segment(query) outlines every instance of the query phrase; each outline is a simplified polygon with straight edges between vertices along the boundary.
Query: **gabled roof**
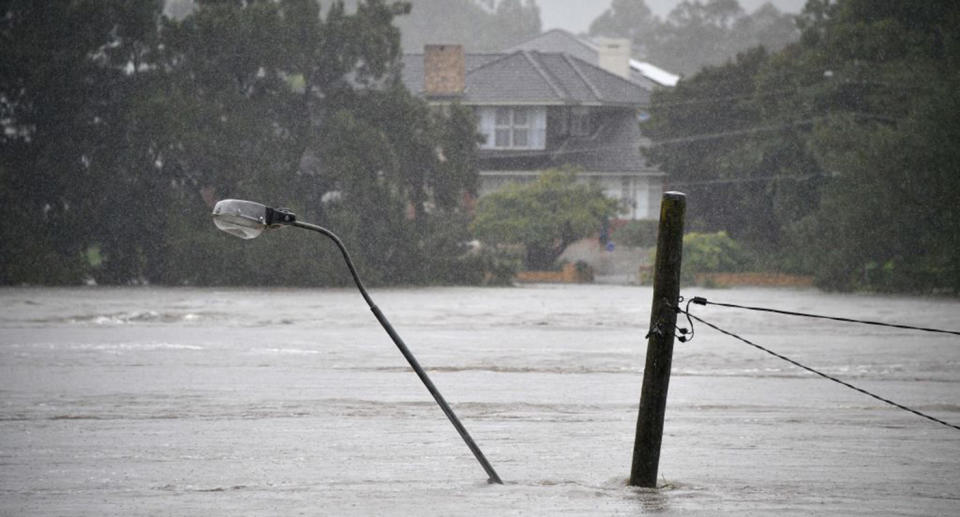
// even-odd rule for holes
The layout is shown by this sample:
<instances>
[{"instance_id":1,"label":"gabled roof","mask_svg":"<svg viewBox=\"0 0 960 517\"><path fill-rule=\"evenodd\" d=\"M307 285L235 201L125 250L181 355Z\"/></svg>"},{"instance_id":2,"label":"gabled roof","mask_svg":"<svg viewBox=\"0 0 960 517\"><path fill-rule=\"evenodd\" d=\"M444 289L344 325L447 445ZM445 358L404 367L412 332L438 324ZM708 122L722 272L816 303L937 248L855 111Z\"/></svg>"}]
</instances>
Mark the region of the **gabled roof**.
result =
<instances>
[{"instance_id":1,"label":"gabled roof","mask_svg":"<svg viewBox=\"0 0 960 517\"><path fill-rule=\"evenodd\" d=\"M524 104L547 105L577 105L640 106L649 104L649 91L632 82L568 54L518 50L507 54L465 54L465 80L466 86L460 101L466 105ZM403 80L409 90L423 95L424 85L423 54L406 54L404 58Z\"/></svg>"}]
</instances>

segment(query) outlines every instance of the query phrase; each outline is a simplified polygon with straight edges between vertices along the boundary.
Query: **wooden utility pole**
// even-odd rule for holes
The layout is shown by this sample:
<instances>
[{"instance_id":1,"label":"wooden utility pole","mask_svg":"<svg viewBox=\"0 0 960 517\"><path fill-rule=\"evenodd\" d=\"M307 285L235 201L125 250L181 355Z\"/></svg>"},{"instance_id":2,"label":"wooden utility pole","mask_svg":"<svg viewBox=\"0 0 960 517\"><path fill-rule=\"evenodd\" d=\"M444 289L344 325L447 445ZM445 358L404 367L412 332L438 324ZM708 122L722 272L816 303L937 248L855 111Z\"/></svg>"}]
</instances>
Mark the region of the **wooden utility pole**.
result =
<instances>
[{"instance_id":1,"label":"wooden utility pole","mask_svg":"<svg viewBox=\"0 0 960 517\"><path fill-rule=\"evenodd\" d=\"M684 194L679 192L666 192L662 197L654 274L653 299L650 327L631 471L630 486L656 488L659 460L677 317L676 307L679 301L683 230L686 199Z\"/></svg>"}]
</instances>

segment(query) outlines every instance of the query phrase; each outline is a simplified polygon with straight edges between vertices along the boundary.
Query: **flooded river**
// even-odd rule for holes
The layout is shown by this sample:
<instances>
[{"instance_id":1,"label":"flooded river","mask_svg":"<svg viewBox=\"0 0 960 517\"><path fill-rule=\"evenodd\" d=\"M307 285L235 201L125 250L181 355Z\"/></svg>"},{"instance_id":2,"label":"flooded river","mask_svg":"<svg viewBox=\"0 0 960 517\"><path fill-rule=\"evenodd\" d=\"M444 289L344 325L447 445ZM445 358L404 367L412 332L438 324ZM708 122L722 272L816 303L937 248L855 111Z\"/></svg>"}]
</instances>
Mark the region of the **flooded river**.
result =
<instances>
[{"instance_id":1,"label":"flooded river","mask_svg":"<svg viewBox=\"0 0 960 517\"><path fill-rule=\"evenodd\" d=\"M660 466L661 487L655 490L627 487L652 293L648 287L535 285L512 288L378 289L371 293L450 403L506 484L488 486L486 475L354 290L100 288L0 289L0 515L711 515L732 513L794 515L960 515L960 433L819 378L700 325L694 341L676 346ZM960 337L794 318L715 307L695 307L697 315L810 366L954 424L960 424ZM960 303L950 299L826 294L811 290L737 289L688 289L683 294L727 302L960 330Z\"/></svg>"}]
</instances>

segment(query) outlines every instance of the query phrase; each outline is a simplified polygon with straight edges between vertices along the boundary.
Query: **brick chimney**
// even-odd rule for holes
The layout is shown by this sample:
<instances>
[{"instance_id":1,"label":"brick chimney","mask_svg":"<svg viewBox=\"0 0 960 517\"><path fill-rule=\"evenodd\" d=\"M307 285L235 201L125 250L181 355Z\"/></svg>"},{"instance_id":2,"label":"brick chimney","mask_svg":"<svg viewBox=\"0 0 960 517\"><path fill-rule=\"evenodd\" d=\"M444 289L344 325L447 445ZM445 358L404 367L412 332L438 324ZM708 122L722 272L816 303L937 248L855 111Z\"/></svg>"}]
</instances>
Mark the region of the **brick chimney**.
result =
<instances>
[{"instance_id":1,"label":"brick chimney","mask_svg":"<svg viewBox=\"0 0 960 517\"><path fill-rule=\"evenodd\" d=\"M461 45L424 45L424 88L427 96L453 96L462 94L465 87L465 66L463 49Z\"/></svg>"}]
</instances>

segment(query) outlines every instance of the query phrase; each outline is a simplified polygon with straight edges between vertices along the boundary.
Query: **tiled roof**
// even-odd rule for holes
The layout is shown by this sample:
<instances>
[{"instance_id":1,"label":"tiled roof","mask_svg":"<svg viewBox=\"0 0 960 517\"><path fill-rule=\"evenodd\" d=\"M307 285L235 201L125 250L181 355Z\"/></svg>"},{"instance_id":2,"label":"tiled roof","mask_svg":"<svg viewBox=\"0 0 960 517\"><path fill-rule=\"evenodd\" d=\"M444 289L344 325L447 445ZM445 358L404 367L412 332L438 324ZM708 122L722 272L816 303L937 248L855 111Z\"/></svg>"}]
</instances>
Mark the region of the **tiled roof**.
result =
<instances>
[{"instance_id":1,"label":"tiled roof","mask_svg":"<svg viewBox=\"0 0 960 517\"><path fill-rule=\"evenodd\" d=\"M507 53L518 50L536 50L544 52L561 52L566 53L593 64L597 64L599 51L595 43L577 36L563 29L553 29L507 49ZM648 89L662 86L675 87L681 76L669 72L647 62L629 59L630 80Z\"/></svg>"},{"instance_id":2,"label":"tiled roof","mask_svg":"<svg viewBox=\"0 0 960 517\"><path fill-rule=\"evenodd\" d=\"M532 104L551 105L575 104L624 106L641 106L649 104L649 92L640 86L569 54L519 50L506 54L465 54L466 89L460 99L463 104L471 105L490 104ZM423 54L406 54L404 58L403 81L412 92L422 95L424 87Z\"/></svg>"},{"instance_id":3,"label":"tiled roof","mask_svg":"<svg viewBox=\"0 0 960 517\"><path fill-rule=\"evenodd\" d=\"M401 79L408 89L415 94L422 94L424 87L424 56L421 52L414 54L403 54L403 65ZM484 53L480 54L465 54L465 70L468 71L491 61L501 58L504 55L500 53Z\"/></svg>"},{"instance_id":4,"label":"tiled roof","mask_svg":"<svg viewBox=\"0 0 960 517\"><path fill-rule=\"evenodd\" d=\"M544 52L555 52L566 53L593 64L597 62L598 49L592 44L563 29L552 29L505 50L511 52L518 50L534 50Z\"/></svg>"}]
</instances>

